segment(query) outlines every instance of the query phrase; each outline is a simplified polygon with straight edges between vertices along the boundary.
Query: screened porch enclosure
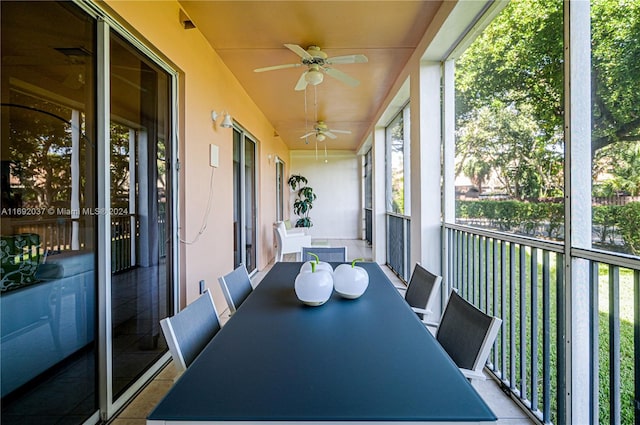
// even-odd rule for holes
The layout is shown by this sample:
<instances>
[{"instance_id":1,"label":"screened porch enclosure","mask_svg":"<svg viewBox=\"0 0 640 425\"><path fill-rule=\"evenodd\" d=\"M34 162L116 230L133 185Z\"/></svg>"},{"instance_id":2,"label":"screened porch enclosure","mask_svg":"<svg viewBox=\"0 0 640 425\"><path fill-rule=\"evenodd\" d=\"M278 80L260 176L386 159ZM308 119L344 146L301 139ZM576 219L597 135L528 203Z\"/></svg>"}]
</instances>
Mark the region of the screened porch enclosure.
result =
<instances>
[{"instance_id":1,"label":"screened porch enclosure","mask_svg":"<svg viewBox=\"0 0 640 425\"><path fill-rule=\"evenodd\" d=\"M442 307L453 289L481 309L504 320L486 370L539 423L640 423L640 266L637 230L640 226L639 181L640 123L637 119L640 50L633 46L640 33L640 15L635 5L620 12L616 1L548 2L529 0L490 6L474 30L441 61L427 51L407 81L409 94L393 103L409 105L386 114L373 135L373 166L386 167L385 182L376 182L373 212L362 211L372 216L374 251L406 282L415 263L430 262L443 273ZM441 91L422 90L426 81L440 86ZM399 124L408 121L404 108L411 110L410 126ZM385 152L384 161L376 159Z\"/></svg>"}]
</instances>

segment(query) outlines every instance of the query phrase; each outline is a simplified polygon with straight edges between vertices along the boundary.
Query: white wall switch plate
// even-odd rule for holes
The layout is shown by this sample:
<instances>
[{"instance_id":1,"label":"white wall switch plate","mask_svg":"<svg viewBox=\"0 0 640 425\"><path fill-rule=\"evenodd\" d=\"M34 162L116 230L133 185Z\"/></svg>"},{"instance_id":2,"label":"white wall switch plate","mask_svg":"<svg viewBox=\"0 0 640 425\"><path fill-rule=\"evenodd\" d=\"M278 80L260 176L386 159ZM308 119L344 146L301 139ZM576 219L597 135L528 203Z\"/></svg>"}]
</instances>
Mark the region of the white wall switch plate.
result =
<instances>
[{"instance_id":1,"label":"white wall switch plate","mask_svg":"<svg viewBox=\"0 0 640 425\"><path fill-rule=\"evenodd\" d=\"M217 145L211 144L210 145L210 166L213 167L217 168L219 165L219 149Z\"/></svg>"}]
</instances>

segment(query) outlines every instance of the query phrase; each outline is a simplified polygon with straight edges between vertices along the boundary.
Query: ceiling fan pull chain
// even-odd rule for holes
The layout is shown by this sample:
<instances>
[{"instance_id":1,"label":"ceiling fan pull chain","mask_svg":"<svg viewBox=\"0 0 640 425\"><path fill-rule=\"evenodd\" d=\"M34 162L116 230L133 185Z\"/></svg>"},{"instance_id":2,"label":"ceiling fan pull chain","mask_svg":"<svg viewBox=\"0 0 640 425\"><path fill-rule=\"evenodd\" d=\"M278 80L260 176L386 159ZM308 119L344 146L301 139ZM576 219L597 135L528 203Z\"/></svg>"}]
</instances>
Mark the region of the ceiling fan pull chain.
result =
<instances>
[{"instance_id":1,"label":"ceiling fan pull chain","mask_svg":"<svg viewBox=\"0 0 640 425\"><path fill-rule=\"evenodd\" d=\"M317 87L318 86L314 85L314 98L315 116L315 122L319 121L318 120L318 115L317 96Z\"/></svg>"},{"instance_id":2,"label":"ceiling fan pull chain","mask_svg":"<svg viewBox=\"0 0 640 425\"><path fill-rule=\"evenodd\" d=\"M304 95L304 104L305 124L305 133L308 133L308 119L307 100L307 89L305 86ZM305 144L308 144L308 137L309 136L305 137Z\"/></svg>"}]
</instances>

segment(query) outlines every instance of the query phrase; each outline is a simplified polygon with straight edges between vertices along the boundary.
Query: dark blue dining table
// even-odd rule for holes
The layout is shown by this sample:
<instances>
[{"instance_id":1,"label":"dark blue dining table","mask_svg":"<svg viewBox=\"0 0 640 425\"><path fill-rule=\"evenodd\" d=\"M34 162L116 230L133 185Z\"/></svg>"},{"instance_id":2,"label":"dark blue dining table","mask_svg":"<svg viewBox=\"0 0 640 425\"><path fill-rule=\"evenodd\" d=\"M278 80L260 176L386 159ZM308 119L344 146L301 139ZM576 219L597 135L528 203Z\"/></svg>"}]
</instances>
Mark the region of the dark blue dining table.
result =
<instances>
[{"instance_id":1,"label":"dark blue dining table","mask_svg":"<svg viewBox=\"0 0 640 425\"><path fill-rule=\"evenodd\" d=\"M286 423L338 422L353 425L361 423L461 423L484 424L496 421L496 417L397 291L377 263L359 263L368 271L370 282L365 294L354 300L343 299L336 293L321 307L304 306L296 297L293 283L302 263L280 262L275 264L255 289L148 416L147 425L196 423L200 424L272 422Z\"/></svg>"}]
</instances>

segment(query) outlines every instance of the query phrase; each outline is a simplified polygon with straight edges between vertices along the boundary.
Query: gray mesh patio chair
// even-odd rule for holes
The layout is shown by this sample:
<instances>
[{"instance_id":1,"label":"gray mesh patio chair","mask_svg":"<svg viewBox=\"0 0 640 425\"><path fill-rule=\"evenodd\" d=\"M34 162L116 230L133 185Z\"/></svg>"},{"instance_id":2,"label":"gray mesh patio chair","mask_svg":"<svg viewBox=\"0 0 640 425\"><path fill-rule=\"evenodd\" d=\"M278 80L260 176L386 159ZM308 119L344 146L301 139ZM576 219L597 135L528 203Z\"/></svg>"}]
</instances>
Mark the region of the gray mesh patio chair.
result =
<instances>
[{"instance_id":1,"label":"gray mesh patio chair","mask_svg":"<svg viewBox=\"0 0 640 425\"><path fill-rule=\"evenodd\" d=\"M405 300L411 307L422 321L431 313L431 306L434 301L443 277L433 274L427 270L418 263L416 263L411 277L407 287L398 289L404 290L404 296Z\"/></svg>"},{"instance_id":2,"label":"gray mesh patio chair","mask_svg":"<svg viewBox=\"0 0 640 425\"><path fill-rule=\"evenodd\" d=\"M233 315L242 303L253 290L247 270L244 264L241 264L231 272L223 276L218 278L224 296L229 308L229 314Z\"/></svg>"},{"instance_id":3,"label":"gray mesh patio chair","mask_svg":"<svg viewBox=\"0 0 640 425\"><path fill-rule=\"evenodd\" d=\"M347 250L346 246L336 247L329 247L323 246L313 247L303 246L301 250L301 258L303 262L313 260L316 258L309 254L310 253L316 254L320 261L329 262L345 262L347 257Z\"/></svg>"},{"instance_id":4,"label":"gray mesh patio chair","mask_svg":"<svg viewBox=\"0 0 640 425\"><path fill-rule=\"evenodd\" d=\"M465 300L453 290L436 331L436 338L441 345L468 379L486 379L482 371L501 326L502 320L486 314Z\"/></svg>"},{"instance_id":5,"label":"gray mesh patio chair","mask_svg":"<svg viewBox=\"0 0 640 425\"><path fill-rule=\"evenodd\" d=\"M210 291L206 290L200 297L174 316L165 318L160 321L161 327L178 372L184 371L193 361L220 329L220 324Z\"/></svg>"}]
</instances>

